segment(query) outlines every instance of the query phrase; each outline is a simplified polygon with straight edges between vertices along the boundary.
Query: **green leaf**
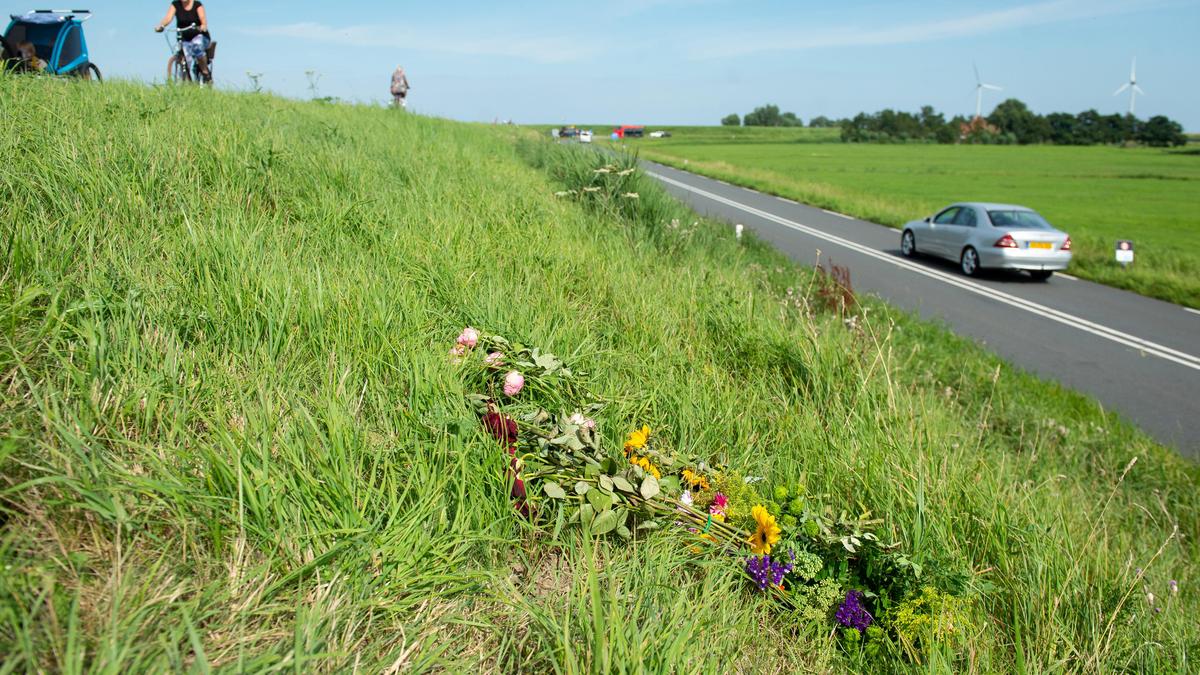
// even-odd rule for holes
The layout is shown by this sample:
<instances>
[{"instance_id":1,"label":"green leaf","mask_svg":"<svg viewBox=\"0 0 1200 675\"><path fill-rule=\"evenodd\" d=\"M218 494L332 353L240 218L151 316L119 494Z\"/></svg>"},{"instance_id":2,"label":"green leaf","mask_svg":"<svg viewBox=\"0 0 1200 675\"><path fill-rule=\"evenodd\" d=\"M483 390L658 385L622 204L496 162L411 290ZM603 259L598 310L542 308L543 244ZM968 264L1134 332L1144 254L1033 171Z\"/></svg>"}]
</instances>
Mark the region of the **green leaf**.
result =
<instances>
[{"instance_id":1,"label":"green leaf","mask_svg":"<svg viewBox=\"0 0 1200 675\"><path fill-rule=\"evenodd\" d=\"M553 481L545 481L543 484L543 492L549 497L553 499L566 499L566 494L562 487Z\"/></svg>"},{"instance_id":2,"label":"green leaf","mask_svg":"<svg viewBox=\"0 0 1200 675\"><path fill-rule=\"evenodd\" d=\"M561 362L552 354L538 354L535 349L534 356L534 363L545 370L548 375L561 365Z\"/></svg>"},{"instance_id":3,"label":"green leaf","mask_svg":"<svg viewBox=\"0 0 1200 675\"><path fill-rule=\"evenodd\" d=\"M632 534L628 528L624 525L621 525L616 528L616 532L621 538L626 539L631 539Z\"/></svg>"},{"instance_id":4,"label":"green leaf","mask_svg":"<svg viewBox=\"0 0 1200 675\"><path fill-rule=\"evenodd\" d=\"M661 525L656 521L652 520L648 520L638 524L636 530L653 530L658 529Z\"/></svg>"},{"instance_id":5,"label":"green leaf","mask_svg":"<svg viewBox=\"0 0 1200 675\"><path fill-rule=\"evenodd\" d=\"M628 480L621 476L613 476L612 481L615 488L623 492L630 493L636 492L633 486Z\"/></svg>"},{"instance_id":6,"label":"green leaf","mask_svg":"<svg viewBox=\"0 0 1200 675\"><path fill-rule=\"evenodd\" d=\"M619 518L616 512L609 510L602 513L596 517L592 524L592 532L596 535L602 535L612 531L619 525Z\"/></svg>"},{"instance_id":7,"label":"green leaf","mask_svg":"<svg viewBox=\"0 0 1200 675\"><path fill-rule=\"evenodd\" d=\"M591 524L595 517L595 509L589 504L582 504L579 509L579 515L581 523L586 527Z\"/></svg>"},{"instance_id":8,"label":"green leaf","mask_svg":"<svg viewBox=\"0 0 1200 675\"><path fill-rule=\"evenodd\" d=\"M599 483L602 488L611 492L614 487L614 482L613 478L607 475L599 475Z\"/></svg>"},{"instance_id":9,"label":"green leaf","mask_svg":"<svg viewBox=\"0 0 1200 675\"><path fill-rule=\"evenodd\" d=\"M666 476L659 483L661 489L665 492L672 494L680 493L682 490L682 486L678 477L676 476Z\"/></svg>"},{"instance_id":10,"label":"green leaf","mask_svg":"<svg viewBox=\"0 0 1200 675\"><path fill-rule=\"evenodd\" d=\"M599 490L591 490L587 493L586 497L589 503L598 511L604 511L611 507L612 503L611 498Z\"/></svg>"},{"instance_id":11,"label":"green leaf","mask_svg":"<svg viewBox=\"0 0 1200 675\"><path fill-rule=\"evenodd\" d=\"M590 490L590 485L583 481L578 481L575 485L574 489L576 494L581 496L586 494Z\"/></svg>"},{"instance_id":12,"label":"green leaf","mask_svg":"<svg viewBox=\"0 0 1200 675\"><path fill-rule=\"evenodd\" d=\"M653 475L647 475L642 482L640 488L640 494L644 499L649 500L656 496L660 491L660 487L659 482L655 479Z\"/></svg>"},{"instance_id":13,"label":"green leaf","mask_svg":"<svg viewBox=\"0 0 1200 675\"><path fill-rule=\"evenodd\" d=\"M597 477L600 473L600 467L598 464L594 464L588 463L584 468L584 473L585 477Z\"/></svg>"}]
</instances>

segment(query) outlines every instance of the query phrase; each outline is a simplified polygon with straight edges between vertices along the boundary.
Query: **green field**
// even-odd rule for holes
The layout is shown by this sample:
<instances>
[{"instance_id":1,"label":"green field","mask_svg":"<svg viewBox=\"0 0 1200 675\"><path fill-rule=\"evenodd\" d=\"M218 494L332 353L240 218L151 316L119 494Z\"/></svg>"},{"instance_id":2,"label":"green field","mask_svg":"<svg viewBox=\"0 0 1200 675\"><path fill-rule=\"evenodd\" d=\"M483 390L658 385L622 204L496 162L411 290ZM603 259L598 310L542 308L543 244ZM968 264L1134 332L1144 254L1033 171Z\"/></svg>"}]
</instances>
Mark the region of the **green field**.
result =
<instances>
[{"instance_id":1,"label":"green field","mask_svg":"<svg viewBox=\"0 0 1200 675\"><path fill-rule=\"evenodd\" d=\"M1070 272L1085 278L1200 309L1200 221L1195 213L1200 200L1200 155L1188 151L1103 147L896 145L826 143L816 146L788 137L785 130L776 130L778 141L754 135L724 142L725 128L713 127L693 134L682 131L670 138L628 143L644 157L895 227L925 216L950 202L971 200L1016 203L1034 208L1072 236L1075 255ZM1136 247L1136 263L1126 270L1112 259L1117 239L1132 239Z\"/></svg>"},{"instance_id":2,"label":"green field","mask_svg":"<svg viewBox=\"0 0 1200 675\"><path fill-rule=\"evenodd\" d=\"M766 672L1179 672L1195 668L1200 606L1200 471L1087 400L1008 367L969 342L871 300L840 310L838 289L751 239L739 244L727 226L698 220L643 175L613 176L609 156L532 139L528 132L430 119L378 108L307 103L194 89L0 76L0 252L0 672ZM466 324L541 347L567 360L576 382L597 394L599 439L615 462L629 431L650 424L657 442L763 481L764 494L789 484L841 520L862 518L908 562L903 574L955 594L955 609L909 613L869 598L883 636L864 646L833 626L834 605L817 603L795 611L750 587L739 556L705 552L703 539L679 526L594 538L555 520L554 503L534 491L539 517L529 522L512 507L506 455L466 399L483 366L454 364L447 351ZM556 406L562 392L532 377L523 394L501 404L515 414ZM828 583L851 589L855 578L836 566L820 570ZM818 538L787 528L786 535L817 548Z\"/></svg>"}]
</instances>

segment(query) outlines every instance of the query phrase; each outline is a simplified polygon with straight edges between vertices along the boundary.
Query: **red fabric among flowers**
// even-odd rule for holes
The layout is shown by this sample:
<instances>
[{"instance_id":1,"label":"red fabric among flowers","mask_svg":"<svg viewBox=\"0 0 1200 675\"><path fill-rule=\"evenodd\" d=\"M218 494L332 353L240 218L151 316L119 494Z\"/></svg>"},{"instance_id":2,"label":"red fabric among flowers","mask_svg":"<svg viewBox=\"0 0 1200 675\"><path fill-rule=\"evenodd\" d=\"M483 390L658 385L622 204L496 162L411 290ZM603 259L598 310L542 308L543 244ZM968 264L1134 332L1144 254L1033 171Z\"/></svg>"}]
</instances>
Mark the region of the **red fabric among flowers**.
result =
<instances>
[{"instance_id":1,"label":"red fabric among flowers","mask_svg":"<svg viewBox=\"0 0 1200 675\"><path fill-rule=\"evenodd\" d=\"M516 452L516 444L518 436L518 427L516 421L510 417L493 411L489 411L483 415L483 423L486 430L506 448L511 459L508 474L514 478L511 495L515 502L518 510L527 517L531 514L526 498L527 494L524 482L520 477Z\"/></svg>"}]
</instances>

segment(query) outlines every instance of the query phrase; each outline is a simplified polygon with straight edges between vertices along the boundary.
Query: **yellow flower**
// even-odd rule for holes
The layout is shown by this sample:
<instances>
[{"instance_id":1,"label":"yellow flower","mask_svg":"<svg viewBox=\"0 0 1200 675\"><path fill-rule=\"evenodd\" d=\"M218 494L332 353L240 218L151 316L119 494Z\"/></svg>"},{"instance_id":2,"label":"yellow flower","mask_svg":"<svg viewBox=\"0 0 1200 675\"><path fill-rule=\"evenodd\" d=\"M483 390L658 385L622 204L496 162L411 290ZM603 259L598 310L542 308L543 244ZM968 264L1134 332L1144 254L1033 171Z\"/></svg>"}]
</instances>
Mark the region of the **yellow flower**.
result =
<instances>
[{"instance_id":1,"label":"yellow flower","mask_svg":"<svg viewBox=\"0 0 1200 675\"><path fill-rule=\"evenodd\" d=\"M757 505L752 508L751 514L757 525L755 532L748 541L751 546L751 551L756 555L762 555L769 554L773 545L777 544L780 540L781 529L777 525L774 517L761 505Z\"/></svg>"},{"instance_id":2,"label":"yellow flower","mask_svg":"<svg viewBox=\"0 0 1200 675\"><path fill-rule=\"evenodd\" d=\"M688 469L684 469L682 473L682 477L685 484L691 489L706 490L710 487L709 483L705 477Z\"/></svg>"},{"instance_id":3,"label":"yellow flower","mask_svg":"<svg viewBox=\"0 0 1200 675\"><path fill-rule=\"evenodd\" d=\"M628 453L633 450L640 450L646 446L650 433L650 428L647 426L643 426L642 429L631 432L625 444L625 451Z\"/></svg>"},{"instance_id":4,"label":"yellow flower","mask_svg":"<svg viewBox=\"0 0 1200 675\"><path fill-rule=\"evenodd\" d=\"M661 479L661 473L657 467L646 457L639 457L635 455L630 458L631 463L642 468L643 470L652 475L657 479Z\"/></svg>"}]
</instances>

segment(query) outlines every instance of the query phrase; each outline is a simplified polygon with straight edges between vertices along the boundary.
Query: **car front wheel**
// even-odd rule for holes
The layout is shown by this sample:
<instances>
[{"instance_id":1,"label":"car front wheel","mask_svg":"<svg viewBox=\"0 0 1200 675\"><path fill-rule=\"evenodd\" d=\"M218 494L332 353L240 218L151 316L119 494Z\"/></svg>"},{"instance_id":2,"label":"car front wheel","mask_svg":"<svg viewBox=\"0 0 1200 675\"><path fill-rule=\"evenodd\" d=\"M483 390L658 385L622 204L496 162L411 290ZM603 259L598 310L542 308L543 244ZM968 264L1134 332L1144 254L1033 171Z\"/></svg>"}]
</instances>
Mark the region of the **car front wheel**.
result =
<instances>
[{"instance_id":1,"label":"car front wheel","mask_svg":"<svg viewBox=\"0 0 1200 675\"><path fill-rule=\"evenodd\" d=\"M905 230L902 236L901 245L901 253L906 257L914 257L916 253L915 238L911 230Z\"/></svg>"},{"instance_id":2,"label":"car front wheel","mask_svg":"<svg viewBox=\"0 0 1200 675\"><path fill-rule=\"evenodd\" d=\"M963 274L969 277L977 276L980 268L978 253L973 247L968 247L963 250L960 261L960 266Z\"/></svg>"},{"instance_id":3,"label":"car front wheel","mask_svg":"<svg viewBox=\"0 0 1200 675\"><path fill-rule=\"evenodd\" d=\"M1051 278L1055 271L1049 270L1031 270L1030 273L1032 278L1037 281L1046 281Z\"/></svg>"}]
</instances>

